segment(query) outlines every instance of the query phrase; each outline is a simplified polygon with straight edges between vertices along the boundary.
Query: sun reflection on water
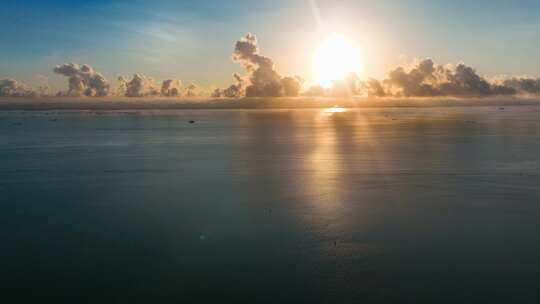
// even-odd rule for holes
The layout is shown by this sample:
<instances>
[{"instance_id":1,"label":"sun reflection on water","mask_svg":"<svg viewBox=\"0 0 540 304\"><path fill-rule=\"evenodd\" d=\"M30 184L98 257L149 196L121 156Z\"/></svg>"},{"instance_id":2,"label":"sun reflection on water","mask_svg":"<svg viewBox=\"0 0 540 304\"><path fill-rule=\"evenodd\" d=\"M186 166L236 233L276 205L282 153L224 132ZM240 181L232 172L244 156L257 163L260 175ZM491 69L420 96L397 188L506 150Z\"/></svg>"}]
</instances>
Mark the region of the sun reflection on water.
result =
<instances>
[{"instance_id":1,"label":"sun reflection on water","mask_svg":"<svg viewBox=\"0 0 540 304\"><path fill-rule=\"evenodd\" d=\"M342 113L347 112L347 109L342 107L336 106L334 107L325 109L324 111L325 113L330 115L336 113Z\"/></svg>"}]
</instances>

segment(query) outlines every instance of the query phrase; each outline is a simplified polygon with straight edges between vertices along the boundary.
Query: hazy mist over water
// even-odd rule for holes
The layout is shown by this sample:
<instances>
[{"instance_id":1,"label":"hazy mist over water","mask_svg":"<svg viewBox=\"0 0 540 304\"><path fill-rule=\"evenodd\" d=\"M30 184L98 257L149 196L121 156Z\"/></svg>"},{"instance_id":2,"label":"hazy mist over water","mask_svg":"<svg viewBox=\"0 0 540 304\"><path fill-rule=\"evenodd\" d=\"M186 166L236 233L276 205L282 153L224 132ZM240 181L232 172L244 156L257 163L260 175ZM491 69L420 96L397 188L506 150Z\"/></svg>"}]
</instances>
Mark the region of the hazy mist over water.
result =
<instances>
[{"instance_id":1,"label":"hazy mist over water","mask_svg":"<svg viewBox=\"0 0 540 304\"><path fill-rule=\"evenodd\" d=\"M87 300L145 302L148 295L195 301L280 303L285 301L342 302L533 303L539 302L540 246L537 241L540 230L540 106L489 107L413 108L367 108L329 115L321 110L199 110L0 112L0 212L2 248L0 255L1 286L21 291L20 297L33 296L82 296Z\"/></svg>"}]
</instances>

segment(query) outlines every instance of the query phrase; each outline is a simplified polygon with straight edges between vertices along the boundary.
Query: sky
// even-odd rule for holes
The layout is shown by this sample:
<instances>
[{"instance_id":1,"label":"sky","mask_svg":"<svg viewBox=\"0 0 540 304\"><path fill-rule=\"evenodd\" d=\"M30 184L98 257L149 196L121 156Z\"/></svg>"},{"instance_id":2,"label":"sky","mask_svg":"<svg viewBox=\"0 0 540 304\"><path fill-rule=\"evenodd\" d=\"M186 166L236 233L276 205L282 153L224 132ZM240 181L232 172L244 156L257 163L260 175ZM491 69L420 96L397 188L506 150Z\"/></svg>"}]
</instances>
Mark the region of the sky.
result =
<instances>
[{"instance_id":1,"label":"sky","mask_svg":"<svg viewBox=\"0 0 540 304\"><path fill-rule=\"evenodd\" d=\"M257 36L262 53L273 59L279 72L286 75L298 75L310 81L313 53L328 32L343 35L359 44L363 53L364 77L384 78L391 68L421 58L430 58L441 64L463 62L477 69L480 74L490 77L500 75L540 75L540 1L534 0L455 0L451 1L435 0L290 0L254 1L166 0L159 1L125 0L110 1L100 0L75 1L1 0L0 23L3 36L0 43L0 77L11 77L33 86L44 83L61 88L65 85L65 78L52 72L55 66L67 62L88 63L112 82L119 75L143 73L159 80L173 78L207 87L223 87L233 82L232 73L242 71L242 67L230 60L235 42L250 31ZM313 2L318 9L320 20L314 15Z\"/></svg>"}]
</instances>

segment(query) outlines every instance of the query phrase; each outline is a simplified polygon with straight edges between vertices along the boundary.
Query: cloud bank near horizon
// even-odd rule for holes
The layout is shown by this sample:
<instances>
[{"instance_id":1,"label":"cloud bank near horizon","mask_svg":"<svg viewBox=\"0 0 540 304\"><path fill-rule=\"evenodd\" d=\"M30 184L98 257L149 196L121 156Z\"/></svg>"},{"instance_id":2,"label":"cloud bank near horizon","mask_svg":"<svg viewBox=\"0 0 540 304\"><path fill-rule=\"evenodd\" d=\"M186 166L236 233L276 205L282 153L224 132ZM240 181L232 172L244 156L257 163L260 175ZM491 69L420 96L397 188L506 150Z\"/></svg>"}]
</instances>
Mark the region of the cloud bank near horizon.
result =
<instances>
[{"instance_id":1,"label":"cloud bank near horizon","mask_svg":"<svg viewBox=\"0 0 540 304\"><path fill-rule=\"evenodd\" d=\"M431 59L424 59L408 71L401 67L399 67L389 73L388 78L380 82L372 78L364 84L368 91L368 94L381 97L385 96L406 97L431 97L440 96L463 97L475 97L501 95L515 95L524 91L518 80L514 86L509 86L503 83L491 83L480 75L471 67L461 64L455 67L439 65L435 65Z\"/></svg>"},{"instance_id":2,"label":"cloud bank near horizon","mask_svg":"<svg viewBox=\"0 0 540 304\"><path fill-rule=\"evenodd\" d=\"M489 80L477 73L475 69L464 64L452 65L444 65L436 64L430 59L421 60L411 68L398 67L391 71L385 79L381 80L371 78L361 81L356 74L351 74L342 80L334 81L333 86L328 89L315 85L302 91L302 82L299 76L281 76L276 69L274 60L261 54L256 36L249 33L235 43L232 60L242 66L247 74L233 74L235 83L224 89L216 89L210 92L194 84L183 86L182 81L177 79L165 79L159 87L154 79L138 72L130 79L124 76L118 76L118 86L113 88L103 75L87 64L66 63L55 67L52 72L66 77L68 89L54 94L54 96L87 97L103 97L110 96L133 97L212 97L219 98L270 97L293 97L300 96L323 97L368 96L371 97L454 97L461 98L476 97L540 95L540 78L514 77L498 80ZM52 96L46 87L41 87L35 90L24 84L10 78L0 79L0 96L11 97L31 97Z\"/></svg>"},{"instance_id":3,"label":"cloud bank near horizon","mask_svg":"<svg viewBox=\"0 0 540 304\"><path fill-rule=\"evenodd\" d=\"M36 92L35 92L28 86L15 80L10 78L0 79L0 96L11 97L30 97L35 96Z\"/></svg>"}]
</instances>

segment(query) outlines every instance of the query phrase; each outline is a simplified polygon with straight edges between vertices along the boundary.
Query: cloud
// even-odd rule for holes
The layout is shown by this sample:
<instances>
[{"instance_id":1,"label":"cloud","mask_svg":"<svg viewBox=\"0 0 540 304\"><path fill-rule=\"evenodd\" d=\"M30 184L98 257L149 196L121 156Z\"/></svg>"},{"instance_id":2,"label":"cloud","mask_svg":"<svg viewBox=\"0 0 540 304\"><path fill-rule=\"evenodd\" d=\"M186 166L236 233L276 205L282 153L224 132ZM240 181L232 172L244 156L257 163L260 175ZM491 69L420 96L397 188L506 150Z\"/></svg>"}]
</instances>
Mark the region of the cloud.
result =
<instances>
[{"instance_id":1,"label":"cloud","mask_svg":"<svg viewBox=\"0 0 540 304\"><path fill-rule=\"evenodd\" d=\"M40 84L37 88L36 91L37 95L45 97L45 96L49 96L50 92L50 87L48 83L49 82L49 78L47 76L39 74L34 75L34 76L36 80L37 79Z\"/></svg>"},{"instance_id":2,"label":"cloud","mask_svg":"<svg viewBox=\"0 0 540 304\"><path fill-rule=\"evenodd\" d=\"M182 83L180 80L174 80L168 79L170 80L164 80L162 84L161 91L161 95L164 96L169 97L180 96Z\"/></svg>"},{"instance_id":3,"label":"cloud","mask_svg":"<svg viewBox=\"0 0 540 304\"><path fill-rule=\"evenodd\" d=\"M384 95L411 97L424 97L443 96L466 97L476 97L496 95L513 95L518 92L511 87L488 82L487 80L477 74L473 68L460 63L454 68L447 66L437 65L430 59L425 59L420 62L409 71L399 67L390 72L388 79L382 81L387 87ZM368 89L377 96L383 96L383 87L380 83L371 80L368 84Z\"/></svg>"},{"instance_id":4,"label":"cloud","mask_svg":"<svg viewBox=\"0 0 540 304\"><path fill-rule=\"evenodd\" d=\"M232 76L236 79L236 83L230 86L226 89L216 89L212 94L213 97L220 97L237 98L245 96L245 92L248 82L245 78L236 73Z\"/></svg>"},{"instance_id":5,"label":"cloud","mask_svg":"<svg viewBox=\"0 0 540 304\"><path fill-rule=\"evenodd\" d=\"M326 90L320 85L314 85L310 87L305 91L300 94L304 96L315 97L322 97L326 95Z\"/></svg>"},{"instance_id":6,"label":"cloud","mask_svg":"<svg viewBox=\"0 0 540 304\"><path fill-rule=\"evenodd\" d=\"M183 94L187 97L199 97L204 95L204 91L201 88L194 84L189 84L185 89Z\"/></svg>"},{"instance_id":7,"label":"cloud","mask_svg":"<svg viewBox=\"0 0 540 304\"><path fill-rule=\"evenodd\" d=\"M5 97L29 97L37 95L32 89L24 84L17 81L13 79L8 78L6 79L0 79L0 96Z\"/></svg>"},{"instance_id":8,"label":"cloud","mask_svg":"<svg viewBox=\"0 0 540 304\"><path fill-rule=\"evenodd\" d=\"M237 41L233 55L233 60L241 64L249 74L249 79L250 83L246 89L246 97L274 97L281 96L282 94L281 76L275 71L273 60L259 54L258 43L256 37L249 32L245 37L238 41Z\"/></svg>"},{"instance_id":9,"label":"cloud","mask_svg":"<svg viewBox=\"0 0 540 304\"><path fill-rule=\"evenodd\" d=\"M371 97L383 97L386 95L385 90L382 84L376 79L371 78L366 82L367 95Z\"/></svg>"},{"instance_id":10,"label":"cloud","mask_svg":"<svg viewBox=\"0 0 540 304\"><path fill-rule=\"evenodd\" d=\"M334 81L332 86L328 91L318 86L313 86L301 94L308 96L326 96L343 97L359 95L374 97L383 97L387 96L398 97L434 97L438 96L459 97L477 97L501 95L507 96L525 93L540 94L540 79L518 78L513 78L498 82L490 81L479 75L473 68L463 64L459 64L455 67L450 65L437 65L430 59L424 59L407 68L399 67L391 71L386 79L381 81L371 78L365 81L360 81L356 74L351 74L342 80Z\"/></svg>"},{"instance_id":11,"label":"cloud","mask_svg":"<svg viewBox=\"0 0 540 304\"><path fill-rule=\"evenodd\" d=\"M54 67L54 72L68 77L68 81L69 89L66 95L79 96L106 96L109 94L110 86L104 77L90 66L86 64L80 66L74 63L68 63Z\"/></svg>"},{"instance_id":12,"label":"cloud","mask_svg":"<svg viewBox=\"0 0 540 304\"><path fill-rule=\"evenodd\" d=\"M535 79L531 78L511 78L503 81L502 84L503 86L511 88L521 93L534 94L540 94L540 78Z\"/></svg>"},{"instance_id":13,"label":"cloud","mask_svg":"<svg viewBox=\"0 0 540 304\"><path fill-rule=\"evenodd\" d=\"M121 76L118 79L120 84L117 94L121 96L123 95L127 97L139 97L156 96L160 94L155 84L153 79L142 74L134 74L132 80L128 81L127 77Z\"/></svg>"},{"instance_id":14,"label":"cloud","mask_svg":"<svg viewBox=\"0 0 540 304\"><path fill-rule=\"evenodd\" d=\"M298 96L300 92L301 86L301 80L297 77L285 77L281 79L281 83L283 90L283 95L289 97L291 97Z\"/></svg>"},{"instance_id":15,"label":"cloud","mask_svg":"<svg viewBox=\"0 0 540 304\"><path fill-rule=\"evenodd\" d=\"M506 96L525 95L540 95L540 78L516 77L494 80L489 80L477 73L475 69L464 64L452 65L439 65L428 59L417 61L406 67L398 67L390 71L386 79L380 80L370 78L361 82L356 74L350 74L344 80L334 81L332 88L327 89L316 85L301 93L302 81L299 77L281 76L275 68L274 60L261 54L257 38L249 32L235 44L232 60L242 66L246 71L245 75L233 74L235 83L224 89L217 89L210 95L217 97L239 98L244 97L269 97L320 96L346 97L351 96L390 97L480 97L502 95ZM106 79L89 65L85 64L66 63L55 67L54 73L68 77L69 89L65 92L59 92L56 96L107 96L112 95L132 97L150 97L155 96L174 97L179 96L196 97L209 94L201 88L193 84L183 87L181 80L167 79L157 86L153 79L142 74L134 74L132 79L122 76L118 78L119 84L114 93ZM27 86L12 79L0 79L0 96L48 96L47 76L35 75L43 84L34 90Z\"/></svg>"},{"instance_id":16,"label":"cloud","mask_svg":"<svg viewBox=\"0 0 540 304\"><path fill-rule=\"evenodd\" d=\"M116 96L126 96L127 88L129 81L127 77L123 76L118 76L117 80L119 84L117 88L116 89Z\"/></svg>"},{"instance_id":17,"label":"cloud","mask_svg":"<svg viewBox=\"0 0 540 304\"><path fill-rule=\"evenodd\" d=\"M194 84L193 83L183 88L181 80L168 79L163 81L159 91L153 79L142 74L134 74L132 79L128 81L127 77L121 76L118 78L119 84L117 95L119 96L134 97L155 97L159 96L168 97L176 97L180 96L191 97L200 97L205 95L206 93L202 88Z\"/></svg>"},{"instance_id":18,"label":"cloud","mask_svg":"<svg viewBox=\"0 0 540 304\"><path fill-rule=\"evenodd\" d=\"M224 90L216 90L213 95L217 95L227 97L239 97L243 96L250 97L269 97L292 96L298 96L300 86L300 82L297 78L289 77L282 78L275 69L274 63L271 58L260 55L257 38L253 34L249 33L244 37L236 42L232 58L236 62L242 65L247 73L246 77L242 77L236 74L234 76L237 83Z\"/></svg>"}]
</instances>

